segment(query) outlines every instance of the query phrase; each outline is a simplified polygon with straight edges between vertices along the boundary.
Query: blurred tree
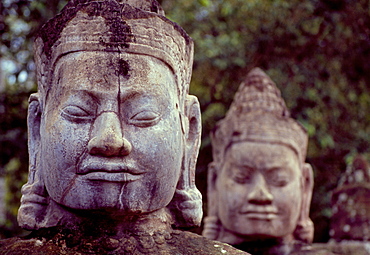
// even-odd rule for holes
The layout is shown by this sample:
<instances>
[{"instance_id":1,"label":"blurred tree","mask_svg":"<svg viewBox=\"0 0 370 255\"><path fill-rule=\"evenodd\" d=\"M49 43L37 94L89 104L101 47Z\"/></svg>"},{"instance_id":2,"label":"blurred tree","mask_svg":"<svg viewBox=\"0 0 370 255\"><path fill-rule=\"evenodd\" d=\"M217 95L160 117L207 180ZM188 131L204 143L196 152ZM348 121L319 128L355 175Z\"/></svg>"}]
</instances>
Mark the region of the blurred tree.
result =
<instances>
[{"instance_id":1,"label":"blurred tree","mask_svg":"<svg viewBox=\"0 0 370 255\"><path fill-rule=\"evenodd\" d=\"M336 185L340 174L355 154L360 153L369 156L370 138L370 75L370 27L370 8L368 0L186 0L162 0L161 2L169 18L178 23L192 36L195 42L195 58L191 92L198 96L201 104L203 128L202 145L197 168L197 184L203 194L206 202L206 183L207 165L212 159L209 133L217 121L223 118L239 85L249 70L257 66L265 70L280 88L293 117L299 120L308 129L310 140L307 160L315 167L315 188L312 206L312 217L316 226L315 241L326 241L328 237L328 220L330 216L330 192ZM34 90L34 65L32 59L32 39L39 26L56 13L67 1L49 0L3 0L0 4L0 29L1 33L0 58L5 76L6 87L0 101L0 146L1 150L0 175L7 169L17 181L8 181L18 188L24 179L27 167L25 114L26 102L29 92ZM19 198L18 195L8 202L9 214L14 213Z\"/></svg>"},{"instance_id":2,"label":"blurred tree","mask_svg":"<svg viewBox=\"0 0 370 255\"><path fill-rule=\"evenodd\" d=\"M51 0L34 1L24 0L2 0L0 6L0 93L0 176L5 178L5 219L0 219L0 238L12 236L21 233L21 229L17 226L16 216L20 201L20 188L27 181L28 165L27 140L27 129L26 120L29 94L35 91L36 87L35 74L33 58L33 39L38 29L48 19L54 16L67 1Z\"/></svg>"},{"instance_id":3,"label":"blurred tree","mask_svg":"<svg viewBox=\"0 0 370 255\"><path fill-rule=\"evenodd\" d=\"M206 171L207 165L212 159L210 142L208 134L218 120L223 117L228 108L239 85L250 69L257 66L265 70L278 85L294 118L298 119L308 130L310 138L307 160L315 167L315 189L312 205L312 217L316 226L315 241L324 241L328 239L328 224L330 216L330 191L335 187L341 172L345 170L346 160L350 160L355 153L361 153L369 156L370 138L370 75L370 63L370 8L368 0L292 0L288 1L282 0L180 0L176 1L164 0L163 5L170 17L188 31L195 41L195 59L191 90L201 100L203 123L203 139L198 165L198 185L205 195Z\"/></svg>"}]
</instances>

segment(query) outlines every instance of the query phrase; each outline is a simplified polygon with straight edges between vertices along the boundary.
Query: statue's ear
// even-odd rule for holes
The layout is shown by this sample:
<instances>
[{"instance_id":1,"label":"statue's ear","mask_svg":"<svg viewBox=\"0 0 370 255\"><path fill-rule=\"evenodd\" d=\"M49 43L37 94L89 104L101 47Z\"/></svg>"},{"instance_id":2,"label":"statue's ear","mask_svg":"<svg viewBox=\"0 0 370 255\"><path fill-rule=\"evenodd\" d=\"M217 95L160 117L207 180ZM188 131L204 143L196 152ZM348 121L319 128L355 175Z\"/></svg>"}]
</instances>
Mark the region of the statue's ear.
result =
<instances>
[{"instance_id":1,"label":"statue's ear","mask_svg":"<svg viewBox=\"0 0 370 255\"><path fill-rule=\"evenodd\" d=\"M313 170L311 165L307 163L304 163L302 171L303 173L303 186L304 198L302 206L305 212L307 217L309 216L309 213L312 196L313 189L314 183Z\"/></svg>"},{"instance_id":2,"label":"statue's ear","mask_svg":"<svg viewBox=\"0 0 370 255\"><path fill-rule=\"evenodd\" d=\"M184 153L180 178L178 182L174 197L169 206L168 206L175 221L175 225L178 227L186 227L199 226L202 218L202 195L196 187L195 184L195 171L201 136L201 119L199 102L195 96L187 95L185 105L184 115L181 116L181 123L185 139L184 149Z\"/></svg>"},{"instance_id":3,"label":"statue's ear","mask_svg":"<svg viewBox=\"0 0 370 255\"><path fill-rule=\"evenodd\" d=\"M30 165L35 164L36 164L35 160L36 160L40 150L40 142L41 136L40 136L41 114L41 106L38 93L31 94L31 95L29 99L28 118L27 122L28 124L28 146L30 162Z\"/></svg>"},{"instance_id":4,"label":"statue's ear","mask_svg":"<svg viewBox=\"0 0 370 255\"><path fill-rule=\"evenodd\" d=\"M22 188L22 192L21 205L18 212L18 222L21 227L30 230L39 228L40 222L42 221L48 202L48 197L42 180L40 156L40 138L41 110L40 106L41 106L38 94L32 94L29 99L28 118L28 139L29 161L29 168L28 181Z\"/></svg>"},{"instance_id":5,"label":"statue's ear","mask_svg":"<svg viewBox=\"0 0 370 255\"><path fill-rule=\"evenodd\" d=\"M189 169L189 182L190 186L195 185L195 169L201 141L201 119L200 106L198 100L195 96L188 95L186 99L185 110L185 114L187 118L188 127L186 132L186 140L185 157L187 160L187 167L185 167Z\"/></svg>"},{"instance_id":6,"label":"statue's ear","mask_svg":"<svg viewBox=\"0 0 370 255\"><path fill-rule=\"evenodd\" d=\"M216 186L217 179L217 175L218 171L217 170L217 166L215 162L211 162L208 166L207 183L207 197L208 209L208 213L207 217L209 217L216 216L218 219L218 192Z\"/></svg>"},{"instance_id":7,"label":"statue's ear","mask_svg":"<svg viewBox=\"0 0 370 255\"><path fill-rule=\"evenodd\" d=\"M205 237L212 240L217 240L220 230L221 226L219 222L218 213L218 192L216 188L217 174L217 166L215 162L211 162L208 166L207 187L207 193L208 213L204 220L204 228L202 234Z\"/></svg>"},{"instance_id":8,"label":"statue's ear","mask_svg":"<svg viewBox=\"0 0 370 255\"><path fill-rule=\"evenodd\" d=\"M201 119L200 108L198 100L195 96L187 95L185 104L185 108L184 113L181 117L181 124L185 139L184 149L184 153L182 165L182 171L181 175L179 182L178 188L182 189L186 189L195 187L195 171L196 165L201 139Z\"/></svg>"},{"instance_id":9,"label":"statue's ear","mask_svg":"<svg viewBox=\"0 0 370 255\"><path fill-rule=\"evenodd\" d=\"M305 163L302 168L302 202L300 216L298 222L297 227L294 233L296 239L303 241L307 243L312 243L313 239L314 231L313 221L309 217L310 207L312 196L314 181L313 175L313 171L311 165L307 163Z\"/></svg>"},{"instance_id":10,"label":"statue's ear","mask_svg":"<svg viewBox=\"0 0 370 255\"><path fill-rule=\"evenodd\" d=\"M213 160L208 166L208 172L207 183L207 187L208 191L206 192L211 193L212 193L216 191L216 188L217 172L216 164ZM209 195L211 194L207 194Z\"/></svg>"}]
</instances>

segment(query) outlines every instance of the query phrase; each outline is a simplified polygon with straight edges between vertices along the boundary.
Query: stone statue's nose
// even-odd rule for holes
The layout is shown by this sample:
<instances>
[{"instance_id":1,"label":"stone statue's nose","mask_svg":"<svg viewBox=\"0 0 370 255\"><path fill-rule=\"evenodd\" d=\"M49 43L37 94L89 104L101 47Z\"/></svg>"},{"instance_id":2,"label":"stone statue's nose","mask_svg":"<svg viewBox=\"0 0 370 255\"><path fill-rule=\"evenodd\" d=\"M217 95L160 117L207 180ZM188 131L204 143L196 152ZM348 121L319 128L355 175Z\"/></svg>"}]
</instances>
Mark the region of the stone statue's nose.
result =
<instances>
[{"instance_id":1,"label":"stone statue's nose","mask_svg":"<svg viewBox=\"0 0 370 255\"><path fill-rule=\"evenodd\" d=\"M120 124L120 120L116 113L112 112L104 112L95 120L93 129L91 134L91 138L89 142L87 147L89 153L93 155L98 155L110 157L115 156L121 156L128 155L131 151L132 147L130 142L124 138L122 129Z\"/></svg>"},{"instance_id":2,"label":"stone statue's nose","mask_svg":"<svg viewBox=\"0 0 370 255\"><path fill-rule=\"evenodd\" d=\"M273 200L273 196L270 192L268 186L264 177L262 174L258 173L255 177L253 181L255 182L251 191L248 195L247 197L249 203L260 204L271 204Z\"/></svg>"}]
</instances>

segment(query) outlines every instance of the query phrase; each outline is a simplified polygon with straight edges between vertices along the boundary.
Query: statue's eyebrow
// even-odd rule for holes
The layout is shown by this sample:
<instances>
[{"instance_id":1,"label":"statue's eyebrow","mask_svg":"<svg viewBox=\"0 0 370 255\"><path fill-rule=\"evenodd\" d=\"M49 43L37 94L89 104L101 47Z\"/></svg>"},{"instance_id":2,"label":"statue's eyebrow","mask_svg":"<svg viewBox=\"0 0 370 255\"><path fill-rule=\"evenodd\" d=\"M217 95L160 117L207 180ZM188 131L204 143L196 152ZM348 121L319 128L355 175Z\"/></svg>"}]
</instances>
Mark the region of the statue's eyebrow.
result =
<instances>
[{"instance_id":1,"label":"statue's eyebrow","mask_svg":"<svg viewBox=\"0 0 370 255\"><path fill-rule=\"evenodd\" d=\"M268 166L263 170L268 174L275 173L288 173L289 175L292 174L293 171L291 167L285 164L284 164L280 166L276 165Z\"/></svg>"},{"instance_id":2,"label":"statue's eyebrow","mask_svg":"<svg viewBox=\"0 0 370 255\"><path fill-rule=\"evenodd\" d=\"M138 89L127 88L123 90L121 89L120 88L119 98L121 102L123 102L127 100L135 98L141 95L145 94L145 90L141 89L138 90Z\"/></svg>"},{"instance_id":3,"label":"statue's eyebrow","mask_svg":"<svg viewBox=\"0 0 370 255\"><path fill-rule=\"evenodd\" d=\"M245 163L245 162L238 163L234 162L231 163L232 166L237 168L239 170L243 169L242 170L254 171L255 169L255 167Z\"/></svg>"},{"instance_id":4,"label":"statue's eyebrow","mask_svg":"<svg viewBox=\"0 0 370 255\"><path fill-rule=\"evenodd\" d=\"M285 171L289 170L285 167L276 167L272 166L274 167L270 167L266 169L266 172L270 172L268 173L272 172L281 171Z\"/></svg>"},{"instance_id":5,"label":"statue's eyebrow","mask_svg":"<svg viewBox=\"0 0 370 255\"><path fill-rule=\"evenodd\" d=\"M141 86L143 85L137 85L139 86L128 87L124 88L120 87L119 96L120 102L125 102L123 101L134 99L142 96L145 97L152 97L160 95L160 91L159 93L158 89L149 89L146 87ZM155 84L149 84L152 85L157 85Z\"/></svg>"},{"instance_id":6,"label":"statue's eyebrow","mask_svg":"<svg viewBox=\"0 0 370 255\"><path fill-rule=\"evenodd\" d=\"M76 96L80 98L84 98L88 97L88 98L96 103L100 104L100 98L104 98L106 93L97 91L92 91L83 89L81 90L77 89L73 89L71 95L68 97L71 98L75 96Z\"/></svg>"},{"instance_id":7,"label":"statue's eyebrow","mask_svg":"<svg viewBox=\"0 0 370 255\"><path fill-rule=\"evenodd\" d=\"M251 171L259 170L262 171L271 172L281 170L288 170L286 166L285 168L285 164L282 165L278 164L273 164L269 165L269 164L262 166L259 165L253 166L244 162L239 163L233 162L232 165L233 166L240 170L241 169Z\"/></svg>"}]
</instances>

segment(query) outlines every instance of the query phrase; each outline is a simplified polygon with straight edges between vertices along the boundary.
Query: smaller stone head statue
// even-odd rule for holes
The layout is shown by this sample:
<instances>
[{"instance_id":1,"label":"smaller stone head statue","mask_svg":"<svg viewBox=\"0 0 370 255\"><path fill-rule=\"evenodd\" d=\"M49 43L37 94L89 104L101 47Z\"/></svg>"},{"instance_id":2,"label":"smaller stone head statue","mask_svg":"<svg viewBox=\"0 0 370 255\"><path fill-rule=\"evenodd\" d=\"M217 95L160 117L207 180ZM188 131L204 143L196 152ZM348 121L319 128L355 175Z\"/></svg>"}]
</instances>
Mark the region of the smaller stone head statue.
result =
<instances>
[{"instance_id":1,"label":"smaller stone head statue","mask_svg":"<svg viewBox=\"0 0 370 255\"><path fill-rule=\"evenodd\" d=\"M208 182L208 215L205 219L205 228L202 236L234 245L251 242L257 242L265 240L272 240L278 243L288 243L297 240L308 242L312 242L313 236L313 224L309 217L309 211L313 186L313 175L311 166L305 162L308 139L307 133L302 126L290 117L284 101L281 97L280 92L272 80L260 68L255 68L247 76L244 82L240 85L233 102L225 118L218 123L211 135L213 150L213 162L209 165Z\"/></svg>"},{"instance_id":2,"label":"smaller stone head statue","mask_svg":"<svg viewBox=\"0 0 370 255\"><path fill-rule=\"evenodd\" d=\"M78 225L88 222L96 224L103 219L114 227L140 221L141 217L155 215L162 222L187 227L200 224L202 215L201 196L194 183L194 174L200 139L200 115L198 99L188 94L193 56L193 43L191 38L176 24L165 18L163 10L155 0L71 0L59 14L44 25L35 41L35 60L37 68L38 92L30 97L28 121L30 166L28 182L23 186L21 204L18 215L19 224L24 228L32 230L57 226ZM150 223L144 226L150 229Z\"/></svg>"},{"instance_id":3,"label":"smaller stone head statue","mask_svg":"<svg viewBox=\"0 0 370 255\"><path fill-rule=\"evenodd\" d=\"M370 166L365 157L361 155L357 155L340 178L337 188L333 191L331 200L332 206L332 212L330 228L330 234L331 238L337 241L349 240L366 241L370 241Z\"/></svg>"}]
</instances>

